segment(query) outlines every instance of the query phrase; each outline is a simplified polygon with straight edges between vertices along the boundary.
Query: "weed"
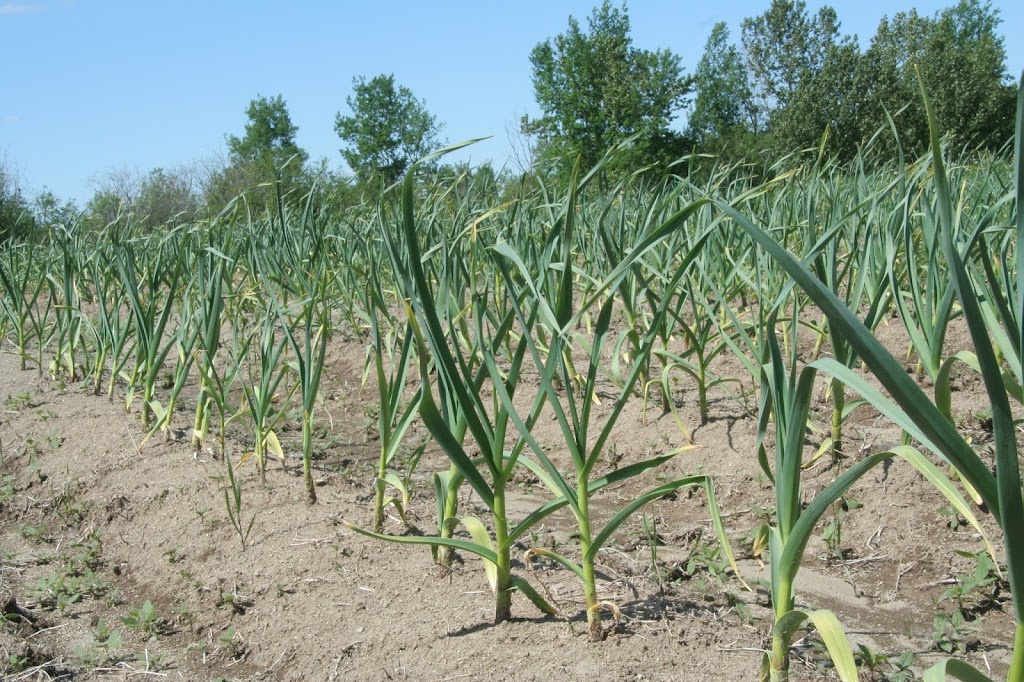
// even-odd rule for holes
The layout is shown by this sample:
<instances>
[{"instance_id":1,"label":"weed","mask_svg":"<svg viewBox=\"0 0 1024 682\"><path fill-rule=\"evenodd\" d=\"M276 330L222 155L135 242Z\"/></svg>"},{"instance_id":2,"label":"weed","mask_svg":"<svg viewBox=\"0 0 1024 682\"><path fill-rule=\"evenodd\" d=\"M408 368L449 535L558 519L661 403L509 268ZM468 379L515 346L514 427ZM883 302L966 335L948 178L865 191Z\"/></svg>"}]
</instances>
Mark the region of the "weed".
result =
<instances>
[{"instance_id":1,"label":"weed","mask_svg":"<svg viewBox=\"0 0 1024 682\"><path fill-rule=\"evenodd\" d=\"M946 518L945 525L951 530L956 531L967 524L963 517L954 509L948 505L940 508L939 513Z\"/></svg>"},{"instance_id":2,"label":"weed","mask_svg":"<svg viewBox=\"0 0 1024 682\"><path fill-rule=\"evenodd\" d=\"M33 588L29 590L30 596L43 608L59 608L62 614L66 611L69 606L80 600L82 595L75 590L76 586L73 582L69 581L67 575L62 573L55 573L48 576L40 577Z\"/></svg>"},{"instance_id":3,"label":"weed","mask_svg":"<svg viewBox=\"0 0 1024 682\"><path fill-rule=\"evenodd\" d=\"M148 636L150 640L155 640L159 633L158 631L160 623L159 619L156 614L155 608L150 600L148 600L139 608L131 609L128 616L121 618L122 623L127 627L141 631L144 635Z\"/></svg>"},{"instance_id":4,"label":"weed","mask_svg":"<svg viewBox=\"0 0 1024 682\"><path fill-rule=\"evenodd\" d=\"M209 507L196 508L195 512L199 518L202 526L207 527L213 525L215 522L206 518L206 514L210 511Z\"/></svg>"},{"instance_id":5,"label":"weed","mask_svg":"<svg viewBox=\"0 0 1024 682\"><path fill-rule=\"evenodd\" d=\"M29 469L36 477L39 483L44 483L49 477L41 471L41 464L38 457L40 453L40 449L33 439L25 439L25 453L29 455Z\"/></svg>"},{"instance_id":6,"label":"weed","mask_svg":"<svg viewBox=\"0 0 1024 682\"><path fill-rule=\"evenodd\" d=\"M4 503L13 497L15 493L14 475L4 475L0 476L0 509Z\"/></svg>"},{"instance_id":7,"label":"weed","mask_svg":"<svg viewBox=\"0 0 1024 682\"><path fill-rule=\"evenodd\" d=\"M26 391L8 395L4 402L4 406L14 411L19 411L30 408L34 406L34 400L31 392Z\"/></svg>"},{"instance_id":8,"label":"weed","mask_svg":"<svg viewBox=\"0 0 1024 682\"><path fill-rule=\"evenodd\" d=\"M247 608L253 606L254 602L238 594L236 589L232 592L221 592L219 607L230 607L233 612L238 615L244 615Z\"/></svg>"},{"instance_id":9,"label":"weed","mask_svg":"<svg viewBox=\"0 0 1024 682\"><path fill-rule=\"evenodd\" d=\"M996 604L1001 590L1001 584L994 561L985 551L975 553L958 551L960 555L974 560L975 564L974 570L969 574L959 574L954 577L955 583L941 594L940 601L955 601L957 611L963 611L965 616L977 618Z\"/></svg>"},{"instance_id":10,"label":"weed","mask_svg":"<svg viewBox=\"0 0 1024 682\"><path fill-rule=\"evenodd\" d=\"M725 590L724 595L726 601L736 614L742 623L746 625L752 625L755 620L755 616L752 613L749 606L741 599L736 594Z\"/></svg>"},{"instance_id":11,"label":"weed","mask_svg":"<svg viewBox=\"0 0 1024 682\"><path fill-rule=\"evenodd\" d=\"M242 638L239 634L233 627L229 626L218 638L218 644L230 654L233 660L240 660L247 654L247 649Z\"/></svg>"},{"instance_id":12,"label":"weed","mask_svg":"<svg viewBox=\"0 0 1024 682\"><path fill-rule=\"evenodd\" d=\"M730 563L721 550L719 546L703 541L703 530L699 530L690 553L685 563L685 574L691 577L695 576L703 569L718 582L723 584L728 578L728 571L730 567Z\"/></svg>"},{"instance_id":13,"label":"weed","mask_svg":"<svg viewBox=\"0 0 1024 682\"><path fill-rule=\"evenodd\" d=\"M967 652L966 638L973 630L973 625L966 619L963 610L957 609L949 613L941 612L936 615L933 622L932 647L947 654Z\"/></svg>"},{"instance_id":14,"label":"weed","mask_svg":"<svg viewBox=\"0 0 1024 682\"><path fill-rule=\"evenodd\" d=\"M18 656L17 654L9 654L6 665L6 669L10 672L18 672L26 670L30 666L31 662L30 658Z\"/></svg>"},{"instance_id":15,"label":"weed","mask_svg":"<svg viewBox=\"0 0 1024 682\"><path fill-rule=\"evenodd\" d=\"M184 557L177 545L163 554L163 556L168 563L168 564L173 565L181 561Z\"/></svg>"},{"instance_id":16,"label":"weed","mask_svg":"<svg viewBox=\"0 0 1024 682\"><path fill-rule=\"evenodd\" d=\"M863 671L868 672L868 679L873 680L891 682L908 682L916 678L910 667L913 662L914 656L913 652L905 652L894 660L889 655L871 650L866 644L857 644L858 649L854 653L855 659Z\"/></svg>"},{"instance_id":17,"label":"weed","mask_svg":"<svg viewBox=\"0 0 1024 682\"><path fill-rule=\"evenodd\" d=\"M56 450L60 448L64 441L64 437L60 435L59 428L55 428L49 431L45 437L48 444L52 450Z\"/></svg>"},{"instance_id":18,"label":"weed","mask_svg":"<svg viewBox=\"0 0 1024 682\"><path fill-rule=\"evenodd\" d=\"M842 528L846 513L864 506L855 500L842 496L835 506L834 516L826 524L823 531L823 538L830 557L840 561L846 559L846 551L842 549Z\"/></svg>"},{"instance_id":19,"label":"weed","mask_svg":"<svg viewBox=\"0 0 1024 682\"><path fill-rule=\"evenodd\" d=\"M84 504L76 501L70 484L66 484L54 497L50 502L50 506L66 527L76 527L85 519L86 508Z\"/></svg>"},{"instance_id":20,"label":"weed","mask_svg":"<svg viewBox=\"0 0 1024 682\"><path fill-rule=\"evenodd\" d=\"M91 667L98 667L107 665L115 659L112 652L122 646L121 630L110 630L100 618L93 631L96 642L88 647L78 647L74 649L75 656L85 664Z\"/></svg>"},{"instance_id":21,"label":"weed","mask_svg":"<svg viewBox=\"0 0 1024 682\"><path fill-rule=\"evenodd\" d=\"M191 626L194 621L194 617L189 609L187 604L182 603L177 608L175 612L175 622L182 625Z\"/></svg>"},{"instance_id":22,"label":"weed","mask_svg":"<svg viewBox=\"0 0 1024 682\"><path fill-rule=\"evenodd\" d=\"M19 532L22 538L38 543L48 543L49 540L45 526L40 525L36 526L25 524L19 528Z\"/></svg>"}]
</instances>

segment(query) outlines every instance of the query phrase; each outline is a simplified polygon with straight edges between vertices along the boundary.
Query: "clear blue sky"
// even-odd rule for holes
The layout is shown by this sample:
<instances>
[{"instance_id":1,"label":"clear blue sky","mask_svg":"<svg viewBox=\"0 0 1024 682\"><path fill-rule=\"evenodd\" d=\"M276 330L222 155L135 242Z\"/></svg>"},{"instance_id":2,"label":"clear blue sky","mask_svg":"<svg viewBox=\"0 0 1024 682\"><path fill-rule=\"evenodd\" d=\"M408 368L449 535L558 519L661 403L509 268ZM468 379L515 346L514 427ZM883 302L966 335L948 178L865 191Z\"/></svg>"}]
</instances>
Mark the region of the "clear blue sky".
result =
<instances>
[{"instance_id":1,"label":"clear blue sky","mask_svg":"<svg viewBox=\"0 0 1024 682\"><path fill-rule=\"evenodd\" d=\"M257 95L282 95L299 130L298 141L314 158L327 157L333 167L343 166L333 125L336 113L343 109L354 77L393 73L445 124L444 135L451 142L488 135L494 138L471 148L460 156L475 162L490 158L502 166L511 153L507 131L524 113L535 114L528 54L535 44L564 31L570 14L584 22L599 0L492 2L481 1L301 2L186 0L157 2L146 0L0 0L0 158L20 176L22 187L31 197L45 187L82 205L91 197L90 179L116 168L144 172L157 167L172 168L225 152L225 134L242 134L248 102ZM741 19L766 11L771 0L706 3L633 0L628 7L636 47L668 48L679 54L688 73L694 69L713 23L726 20L737 44ZM833 1L845 33L856 34L866 45L882 16L913 8L929 16L955 0L863 0L857 3ZM997 1L1003 37L1024 35L1024 3ZM1020 40L1006 39L1008 73L1019 75L1024 65ZM824 3L808 0L813 12Z\"/></svg>"}]
</instances>

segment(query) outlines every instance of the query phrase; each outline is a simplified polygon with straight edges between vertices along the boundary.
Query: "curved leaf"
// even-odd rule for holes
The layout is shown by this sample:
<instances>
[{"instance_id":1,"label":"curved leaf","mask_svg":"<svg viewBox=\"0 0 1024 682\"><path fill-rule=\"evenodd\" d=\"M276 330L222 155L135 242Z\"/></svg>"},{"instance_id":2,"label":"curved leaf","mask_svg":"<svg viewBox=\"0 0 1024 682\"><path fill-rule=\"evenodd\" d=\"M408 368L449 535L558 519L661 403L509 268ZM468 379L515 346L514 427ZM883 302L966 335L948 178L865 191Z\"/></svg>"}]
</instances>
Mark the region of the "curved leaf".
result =
<instances>
[{"instance_id":1,"label":"curved leaf","mask_svg":"<svg viewBox=\"0 0 1024 682\"><path fill-rule=\"evenodd\" d=\"M396 536L372 532L342 519L343 524L352 531L362 535L380 540L402 544L436 546L447 546L474 554L491 563L496 564L497 556L493 549L469 541L452 538L443 538L435 536Z\"/></svg>"},{"instance_id":2,"label":"curved leaf","mask_svg":"<svg viewBox=\"0 0 1024 682\"><path fill-rule=\"evenodd\" d=\"M924 682L944 682L951 677L967 682L993 682L990 678L967 663L956 659L943 659L926 670L922 678Z\"/></svg>"},{"instance_id":3,"label":"curved leaf","mask_svg":"<svg viewBox=\"0 0 1024 682\"><path fill-rule=\"evenodd\" d=\"M468 516L460 519L462 525L466 527L469 532L478 546L487 548L497 558L490 535L483 523L476 517ZM496 591L498 578L496 561L485 558L484 563L485 572L492 591Z\"/></svg>"},{"instance_id":4,"label":"curved leaf","mask_svg":"<svg viewBox=\"0 0 1024 682\"><path fill-rule=\"evenodd\" d=\"M538 555L552 560L558 563L564 567L574 572L581 580L585 580L582 567L569 559L553 551L542 548L530 548L527 553L527 559L532 555Z\"/></svg>"},{"instance_id":5,"label":"curved leaf","mask_svg":"<svg viewBox=\"0 0 1024 682\"><path fill-rule=\"evenodd\" d=\"M519 591L529 598L534 605L543 612L550 615L556 615L559 611L552 606L524 579L518 576L512 576L510 580L510 589Z\"/></svg>"},{"instance_id":6,"label":"curved leaf","mask_svg":"<svg viewBox=\"0 0 1024 682\"><path fill-rule=\"evenodd\" d=\"M598 490L608 485L629 479L649 469L656 467L674 457L687 448L681 448L670 453L618 469L600 478L588 482L588 494L592 494ZM512 543L548 515L566 506L568 502L564 497L560 497L543 505L529 514L526 518L519 522L510 532L508 542ZM546 472L541 466L524 455L521 455L519 461L542 479Z\"/></svg>"}]
</instances>

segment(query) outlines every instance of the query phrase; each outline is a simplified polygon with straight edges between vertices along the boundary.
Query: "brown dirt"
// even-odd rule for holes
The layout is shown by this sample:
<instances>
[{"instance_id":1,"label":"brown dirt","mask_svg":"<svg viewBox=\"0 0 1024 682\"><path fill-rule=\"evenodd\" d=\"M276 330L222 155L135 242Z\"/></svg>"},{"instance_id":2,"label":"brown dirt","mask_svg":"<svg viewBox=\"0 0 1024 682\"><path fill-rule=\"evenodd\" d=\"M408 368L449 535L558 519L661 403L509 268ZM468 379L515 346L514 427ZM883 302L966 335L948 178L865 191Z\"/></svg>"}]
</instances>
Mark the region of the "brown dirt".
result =
<instances>
[{"instance_id":1,"label":"brown dirt","mask_svg":"<svg viewBox=\"0 0 1024 682\"><path fill-rule=\"evenodd\" d=\"M465 554L449 573L435 567L427 550L382 543L352 533L341 522L370 523L376 447L368 414L376 395L360 386L365 345L340 339L332 348L318 420L318 505L307 506L296 458L298 432L282 434L293 457L285 466L273 465L263 486L250 463L238 469L244 486L243 522L256 518L244 552L224 505L225 463L207 453L194 457L183 430L178 440L144 439L138 416L87 392L86 387L40 379L34 367L24 372L13 355L0 355L0 470L10 494L0 494L0 600L9 621L0 628L0 671L10 679L81 679L396 680L512 679L745 680L755 677L770 622L764 567L750 553L750 536L773 501L772 487L756 465L754 401L748 376L743 391L713 391L710 421L699 426L693 391L679 391L682 415L699 446L665 465L663 476L710 473L750 593L733 577L721 583L712 573L714 545L706 499L686 491L650 505L660 538L657 573L639 517L629 522L601 555L601 598L617 605L622 617L600 644L587 642L580 584L570 572L549 566L517 569L556 599L564 617L545 617L517 594L513 622L492 626L493 604L479 561ZM954 574L972 571L973 561L956 553L984 549L970 526L950 527L945 501L905 464L895 462L868 475L848 495L863 505L844 516L839 556L817 535L809 547L798 581L798 606L834 609L853 641L894 659L910 650L918 674L942 654L931 645L934 616L954 606L940 597ZM635 399L626 407L606 457L620 466L686 444L673 419ZM1013 625L1004 591L955 643L957 654L998 675L1005 672ZM900 432L862 407L847 425L847 451L852 458L898 443ZM437 447L430 447L419 467L408 532L433 533L431 474L447 466ZM962 426L984 448L983 388L966 370L957 375L955 411ZM795 679L829 677L824 650L806 638L795 651ZM570 518L555 514L531 539L573 553ZM520 517L545 498L545 491L524 476L510 507ZM640 484L605 491L598 497L596 517L607 520ZM825 459L805 473L805 497L824 487L836 474ZM82 580L75 603L52 604L53 579ZM149 600L157 617L149 633L122 622ZM97 624L120 631L123 644L107 651L97 645ZM892 349L906 348L896 321L878 333ZM232 429L226 448L235 463L246 448L245 435ZM824 430L830 404L821 390L812 418ZM548 445L560 438L553 422L542 419L537 438ZM722 358L715 371L740 378L746 373L734 359ZM175 425L191 423L187 391ZM951 347L967 347L962 329L950 332ZM407 532L392 514L387 532ZM995 525L983 516L989 534L998 541ZM824 436L811 435L809 455Z\"/></svg>"}]
</instances>

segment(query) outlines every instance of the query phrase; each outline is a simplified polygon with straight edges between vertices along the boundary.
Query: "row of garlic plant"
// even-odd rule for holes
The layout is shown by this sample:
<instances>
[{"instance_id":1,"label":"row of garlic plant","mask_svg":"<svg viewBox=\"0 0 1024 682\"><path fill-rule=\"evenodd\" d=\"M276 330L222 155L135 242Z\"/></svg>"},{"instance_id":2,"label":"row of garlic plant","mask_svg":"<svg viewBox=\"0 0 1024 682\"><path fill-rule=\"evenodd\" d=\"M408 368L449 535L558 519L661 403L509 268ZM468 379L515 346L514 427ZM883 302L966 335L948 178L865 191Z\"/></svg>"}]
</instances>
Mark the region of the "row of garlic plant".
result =
<instances>
[{"instance_id":1,"label":"row of garlic plant","mask_svg":"<svg viewBox=\"0 0 1024 682\"><path fill-rule=\"evenodd\" d=\"M592 528L591 496L610 483L627 480L671 459L673 452L597 476L595 469L614 426L645 365L670 298L665 298L644 340L639 344L611 413L599 424L590 423L615 297L608 295L629 268L619 268L581 308L599 307L586 373L579 372L573 357L573 331L579 319L574 298L577 243L575 239L576 196L591 176L572 186L569 198L549 214L549 231L533 253L540 258L528 266L509 242L485 240L478 231L459 233L500 276L496 283L489 279L467 290L466 269L449 257L457 244L443 239L435 271L445 274L436 280L428 278L413 203L414 176L410 173L403 186L403 209L400 236L384 232L397 272L404 273L399 285L409 302L409 321L417 341L421 381L420 416L454 466L445 481L466 482L489 509L489 528L479 517L446 515L441 505L438 536L387 536L353 526L356 530L381 539L465 550L481 557L495 597L495 622L511 617L511 592L520 591L546 613L554 609L522 576L512 575L512 546L548 515L567 506L572 512L581 541L579 561L539 547L531 553L551 558L575 572L582 582L591 639L603 638L595 571L597 553L630 515L643 505L688 484L705 488L719 535L725 539L710 480L705 476L690 476L664 483L630 500L602 529ZM528 468L545 484L554 497L517 522L507 514L508 486L519 465ZM533 429L545 408L551 411L559 424L574 474L569 476L533 436ZM539 376L540 390L522 400L522 380L528 368ZM690 211L682 211L654 233L673 229L687 220ZM450 530L461 524L473 539L453 538ZM464 444L468 432L481 456L473 458ZM434 397L432 371L446 411L441 412ZM474 327L459 329L467 311ZM598 433L594 442L588 436L592 428Z\"/></svg>"},{"instance_id":2,"label":"row of garlic plant","mask_svg":"<svg viewBox=\"0 0 1024 682\"><path fill-rule=\"evenodd\" d=\"M370 332L370 360L380 399L381 456L376 470L374 528L379 534L387 486L398 490L397 508L408 505L411 472L396 477L390 469L416 412L453 463L434 475L439 533L423 540L439 553L457 548L482 555L496 598L496 621L508 617L510 588L519 588L544 609L552 608L520 577L511 575L510 546L550 513L569 506L583 538L579 558L550 555L582 577L592 637L602 633L593 572L597 551L632 511L667 491L662 485L636 498L603 530L590 529L590 496L602 487L667 462L668 454L595 479L595 466L624 401L660 386L663 406L679 418L671 372L680 371L695 383L701 420L707 418L707 390L739 379L709 376L710 361L728 349L737 354L760 389L760 431L777 430L775 461L759 448L760 465L776 484L777 526L768 529L776 623L765 670L774 678L785 674L789 637L809 614L827 634L840 632L826 614L796 612L791 586L816 520L864 471L892 454L902 455L927 474L966 516L971 512L946 479L910 448L858 461L803 510L799 479L814 370L828 370L834 404L829 445L841 455L846 386L855 387L891 417L894 410L851 378L858 357L875 369L837 313L819 300L828 293L857 314L870 332L893 305L906 326L923 371L936 378L937 406L948 420L948 367L941 345L959 283L942 278L947 231L961 242L970 284L991 289L980 298L980 315L1008 329L996 336L998 356L1009 367L1000 380L1010 395L1021 397L1019 306L1001 293L1021 290L1010 270L1018 247L1001 222L1007 210L1005 177L956 169L972 187L955 206L937 195L934 165L926 160L889 174L864 171L864 155L852 169L841 171L819 156L794 172L792 160L756 172L773 180L760 183L740 168L716 168L702 187L679 179L648 189L639 176L597 197L584 179L561 200L543 183L506 204L451 185L422 192L415 210L413 176L402 186L401 206L389 201L330 223L311 196L292 209L282 201L264 217L226 213L211 225L179 227L163 234L139 235L119 222L92 236L71 227L0 253L5 321L23 365L31 355L42 373L47 349L53 374L75 380L80 362L98 390L106 371L112 397L118 377L126 386L126 407L140 390L143 421L169 431L174 401L193 370L201 377L194 426L197 447L205 442L213 407L219 411L221 438L228 422L245 414L261 476L269 454L284 455L276 429L293 395L300 401L304 479L312 502L312 433L328 339L339 323ZM505 513L505 490L516 466L529 467L552 491L551 501L517 524ZM544 409L554 412L576 474L567 477L532 436L532 427ZM798 371L796 329L811 324L833 356ZM599 427L589 422L599 377L619 389L613 416ZM992 510L990 484L964 452L958 460L937 447ZM458 512L458 490L467 481L492 512L487 524ZM537 395L515 398L526 365L541 378ZM793 314L809 294L826 315L821 323ZM156 393L169 356L175 363L164 407ZM809 274L804 295L791 287L797 265ZM829 641L845 676L850 672L840 639ZM411 397L404 384L409 372L421 374L421 388ZM985 357L959 352L954 359L984 369ZM931 448L928 432L902 421L909 434ZM670 485L701 485L713 496L710 481L689 476ZM958 224L982 213L967 239ZM614 313L625 321L619 336L610 331ZM805 260L787 262L780 244ZM998 242L997 258L987 254L986 240ZM226 323L231 341L223 348L219 338ZM473 540L455 537L461 523ZM240 380L242 399L230 388Z\"/></svg>"}]
</instances>

